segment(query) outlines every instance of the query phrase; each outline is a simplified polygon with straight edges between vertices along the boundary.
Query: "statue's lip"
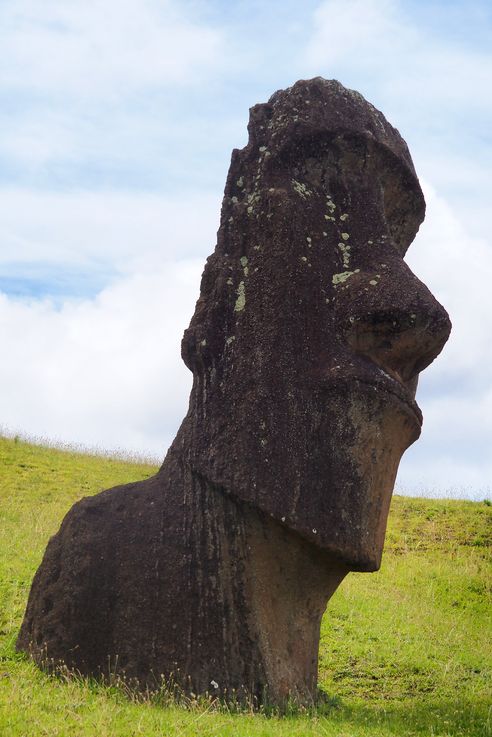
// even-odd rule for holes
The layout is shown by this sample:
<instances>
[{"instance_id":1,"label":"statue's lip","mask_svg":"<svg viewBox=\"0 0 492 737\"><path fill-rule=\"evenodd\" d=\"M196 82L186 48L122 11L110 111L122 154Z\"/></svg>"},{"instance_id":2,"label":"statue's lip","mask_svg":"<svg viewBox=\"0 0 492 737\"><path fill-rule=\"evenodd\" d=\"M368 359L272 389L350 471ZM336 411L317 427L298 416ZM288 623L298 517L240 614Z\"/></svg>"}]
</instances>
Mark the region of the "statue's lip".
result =
<instances>
[{"instance_id":1,"label":"statue's lip","mask_svg":"<svg viewBox=\"0 0 492 737\"><path fill-rule=\"evenodd\" d=\"M346 386L350 393L352 393L354 385L362 389L361 385L377 392L381 392L390 395L392 399L397 399L411 414L416 423L421 427L423 422L423 417L422 412L414 397L413 392L407 387L405 383L389 373L384 369L371 362L364 372L356 371L350 371L344 374L335 370L341 369L341 366L334 366L331 371L331 377L325 377L324 382L328 388L329 385L335 386L343 384Z\"/></svg>"},{"instance_id":2,"label":"statue's lip","mask_svg":"<svg viewBox=\"0 0 492 737\"><path fill-rule=\"evenodd\" d=\"M378 391L382 391L395 397L409 409L420 427L423 422L422 411L410 391L405 384L389 374L384 369L377 367L381 374L381 378L376 381L359 378L358 381L372 386Z\"/></svg>"}]
</instances>

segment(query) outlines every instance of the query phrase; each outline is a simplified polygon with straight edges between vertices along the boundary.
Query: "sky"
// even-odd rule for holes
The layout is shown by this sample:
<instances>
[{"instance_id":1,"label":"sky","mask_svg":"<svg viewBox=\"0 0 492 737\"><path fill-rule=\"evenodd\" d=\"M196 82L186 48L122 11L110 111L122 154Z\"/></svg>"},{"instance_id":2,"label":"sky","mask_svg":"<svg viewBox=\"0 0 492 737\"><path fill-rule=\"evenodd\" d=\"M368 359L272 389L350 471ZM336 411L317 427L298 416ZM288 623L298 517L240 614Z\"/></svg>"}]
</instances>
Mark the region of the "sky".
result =
<instances>
[{"instance_id":1,"label":"sky","mask_svg":"<svg viewBox=\"0 0 492 737\"><path fill-rule=\"evenodd\" d=\"M0 0L0 428L4 433L162 459L186 411L192 376L180 359L180 340L193 312L205 258L214 250L221 200L232 149L246 145L248 108L298 80L322 75L359 91L383 113L407 141L426 196L428 216L406 257L410 266L449 311L454 328L444 352L422 376L417 397L424 414L423 436L404 456L395 488L401 493L479 499L492 496L492 239L489 221L492 161L492 5L489 0L272 0L84 0Z\"/></svg>"}]
</instances>

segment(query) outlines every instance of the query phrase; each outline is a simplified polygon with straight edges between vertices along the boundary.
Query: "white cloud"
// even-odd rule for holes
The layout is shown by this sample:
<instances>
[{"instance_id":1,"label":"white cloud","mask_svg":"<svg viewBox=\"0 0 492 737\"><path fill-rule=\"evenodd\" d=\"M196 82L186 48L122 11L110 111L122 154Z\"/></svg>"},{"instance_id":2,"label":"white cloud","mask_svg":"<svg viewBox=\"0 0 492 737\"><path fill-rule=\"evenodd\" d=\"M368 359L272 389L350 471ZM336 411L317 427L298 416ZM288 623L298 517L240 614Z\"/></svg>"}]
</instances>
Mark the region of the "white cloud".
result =
<instances>
[{"instance_id":1,"label":"white cloud","mask_svg":"<svg viewBox=\"0 0 492 737\"><path fill-rule=\"evenodd\" d=\"M321 64L327 65L336 63L341 59L355 65L359 63L361 47L366 47L370 44L374 49L380 49L378 57L370 59L369 63L378 63L398 27L397 21L395 17L397 6L394 0L327 0L320 4L314 14L314 32L307 49L307 59L313 66Z\"/></svg>"},{"instance_id":2,"label":"white cloud","mask_svg":"<svg viewBox=\"0 0 492 737\"><path fill-rule=\"evenodd\" d=\"M146 194L103 192L56 193L15 190L5 190L0 197L1 246L0 251L0 273L41 279L40 291L50 291L59 274L68 270L70 276L87 269L89 284L100 269L108 270L112 281L93 299L36 300L14 299L0 293L0 328L3 360L0 366L2 393L2 425L27 434L111 450L117 448L163 456L185 412L191 377L180 358L180 340L193 312L205 256L214 248L219 206L216 196L198 193L182 199Z\"/></svg>"},{"instance_id":3,"label":"white cloud","mask_svg":"<svg viewBox=\"0 0 492 737\"><path fill-rule=\"evenodd\" d=\"M149 87L159 87L200 81L205 73L217 64L223 50L223 39L219 30L197 22L184 11L182 4L164 0L45 0L41 4L35 0L5 0L0 9L0 81L6 88L28 89L38 95L54 93L80 101L97 97L117 99Z\"/></svg>"},{"instance_id":4,"label":"white cloud","mask_svg":"<svg viewBox=\"0 0 492 737\"><path fill-rule=\"evenodd\" d=\"M399 474L395 487L395 493L413 496L421 496L433 498L444 498L467 499L477 501L485 499L492 499L492 464L485 459L481 463L477 463L475 459L468 459L464 456L457 458L451 448L448 453L436 453L431 457L421 457L413 451L413 446L404 458L403 464L405 471Z\"/></svg>"},{"instance_id":5,"label":"white cloud","mask_svg":"<svg viewBox=\"0 0 492 737\"><path fill-rule=\"evenodd\" d=\"M306 62L312 73L328 76L341 75L343 84L363 87L360 91L371 97L376 92L380 102L391 121L395 110L405 110L405 121L422 119L421 112L426 110L430 134L436 126L436 120L431 118L430 111L438 112L438 119L450 113L454 118L464 120L474 113L491 111L490 96L482 92L492 87L492 54L465 43L459 35L446 35L441 32L438 20L423 9L413 18L407 4L397 0L326 0L318 6L313 18L313 32L306 49ZM463 21L468 16L465 4L462 9Z\"/></svg>"},{"instance_id":6,"label":"white cloud","mask_svg":"<svg viewBox=\"0 0 492 737\"><path fill-rule=\"evenodd\" d=\"M172 439L186 410L191 375L180 359L180 340L193 312L205 257L214 247L219 208L218 198L208 194L190 194L183 199L147 194L103 192L54 193L4 189L0 194L0 273L41 279L40 291L49 293L58 273L69 270L69 277L87 269L90 281L99 269L109 269L111 280L93 299L16 299L0 293L0 329L3 359L0 365L0 384L3 388L1 425L27 434L108 449L122 449L162 456Z\"/></svg>"},{"instance_id":7,"label":"white cloud","mask_svg":"<svg viewBox=\"0 0 492 737\"><path fill-rule=\"evenodd\" d=\"M70 125L66 115L61 115L50 109L31 117L27 116L16 117L3 114L1 121L2 138L0 144L0 150L4 158L14 160L17 164L32 172L51 159L57 159L70 158L76 148L77 132L81 125Z\"/></svg>"},{"instance_id":8,"label":"white cloud","mask_svg":"<svg viewBox=\"0 0 492 737\"><path fill-rule=\"evenodd\" d=\"M0 385L4 388L2 400L2 425L33 435L108 449L124 449L162 457L185 413L192 376L180 359L180 340L193 312L203 263L200 258L167 263L159 272L128 277L103 290L94 300L66 301L59 309L49 301L18 301L0 294L0 331L2 335L2 361L0 365Z\"/></svg>"},{"instance_id":9,"label":"white cloud","mask_svg":"<svg viewBox=\"0 0 492 737\"><path fill-rule=\"evenodd\" d=\"M190 165L189 140L199 139L205 151L209 136L230 135L227 116L215 116L213 121L207 118L203 103L212 84L217 84L224 69L224 59L229 59L228 71L234 66L223 29L203 19L195 3L172 0L50 0L40 3L35 0L6 0L0 3L0 91L2 98L0 117L0 157L2 161L2 180L38 187L88 187L174 188ZM199 179L214 165L201 167L197 174Z\"/></svg>"},{"instance_id":10,"label":"white cloud","mask_svg":"<svg viewBox=\"0 0 492 737\"><path fill-rule=\"evenodd\" d=\"M33 264L41 261L52 268L74 266L128 273L150 272L161 267L164 262L197 256L202 258L214 248L220 202L216 195L207 193L189 193L181 198L147 193L87 192L58 193L11 189L0 191L0 275L10 263L15 263L19 276Z\"/></svg>"}]
</instances>

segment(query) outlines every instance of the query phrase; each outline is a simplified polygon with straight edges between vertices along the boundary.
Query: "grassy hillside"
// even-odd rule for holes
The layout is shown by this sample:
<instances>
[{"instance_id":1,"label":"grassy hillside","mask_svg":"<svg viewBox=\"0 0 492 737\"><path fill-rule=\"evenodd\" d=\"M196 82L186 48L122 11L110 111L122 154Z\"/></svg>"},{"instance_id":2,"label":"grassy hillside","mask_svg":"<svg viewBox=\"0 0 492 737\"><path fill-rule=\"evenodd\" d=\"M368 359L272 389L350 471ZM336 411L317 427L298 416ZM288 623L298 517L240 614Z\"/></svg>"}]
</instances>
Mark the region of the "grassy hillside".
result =
<instances>
[{"instance_id":1,"label":"grassy hillside","mask_svg":"<svg viewBox=\"0 0 492 737\"><path fill-rule=\"evenodd\" d=\"M332 599L323 622L320 655L320 684L327 695L326 703L314 713L294 713L286 717L231 713L212 704L190 703L186 709L154 699L140 703L127 699L122 691L71 678L56 679L43 674L13 649L32 577L49 539L73 501L116 484L154 474L155 467L40 447L0 438L0 733L2 737L47 735L74 737L187 736L315 737L387 737L397 735L465 735L486 737L492 735L491 665L492 655L490 542L491 538L492 507L484 503L394 497L382 570L374 574L350 574Z\"/></svg>"}]
</instances>

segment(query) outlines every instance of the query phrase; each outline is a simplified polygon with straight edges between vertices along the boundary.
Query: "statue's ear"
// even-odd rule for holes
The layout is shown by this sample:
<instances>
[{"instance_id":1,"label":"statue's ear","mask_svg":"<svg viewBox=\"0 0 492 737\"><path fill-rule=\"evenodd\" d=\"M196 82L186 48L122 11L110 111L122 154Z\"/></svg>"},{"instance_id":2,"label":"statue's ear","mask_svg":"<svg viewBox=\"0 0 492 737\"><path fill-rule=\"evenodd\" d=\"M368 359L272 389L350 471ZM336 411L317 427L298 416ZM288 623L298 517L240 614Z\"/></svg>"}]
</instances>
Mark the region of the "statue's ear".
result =
<instances>
[{"instance_id":1,"label":"statue's ear","mask_svg":"<svg viewBox=\"0 0 492 737\"><path fill-rule=\"evenodd\" d=\"M186 366L194 373L203 369L207 362L207 358L210 353L210 346L207 340L207 327L206 312L203 298L200 298L197 303L195 313L189 326L184 333L181 344L181 356Z\"/></svg>"},{"instance_id":2,"label":"statue's ear","mask_svg":"<svg viewBox=\"0 0 492 737\"><path fill-rule=\"evenodd\" d=\"M196 304L194 313L189 326L184 333L181 344L181 356L186 366L193 372L203 366L209 342L208 337L209 316L211 297L217 276L214 254L207 259L201 280L200 296Z\"/></svg>"},{"instance_id":3,"label":"statue's ear","mask_svg":"<svg viewBox=\"0 0 492 737\"><path fill-rule=\"evenodd\" d=\"M235 320L234 304L237 300L237 289L231 287L233 275L237 284L241 277L234 274L231 269L229 257L215 253L207 259L201 282L200 296L196 304L195 311L189 326L184 333L181 345L181 353L183 361L192 372L199 372L212 365L218 367L223 359L227 336L231 334ZM236 268L242 272L239 259L236 259Z\"/></svg>"},{"instance_id":4,"label":"statue's ear","mask_svg":"<svg viewBox=\"0 0 492 737\"><path fill-rule=\"evenodd\" d=\"M181 356L186 366L193 372L196 355L196 339L195 332L191 326L185 330L181 343Z\"/></svg>"}]
</instances>

